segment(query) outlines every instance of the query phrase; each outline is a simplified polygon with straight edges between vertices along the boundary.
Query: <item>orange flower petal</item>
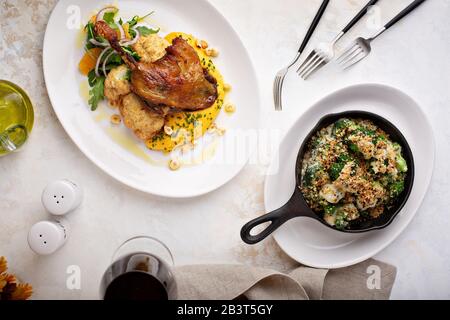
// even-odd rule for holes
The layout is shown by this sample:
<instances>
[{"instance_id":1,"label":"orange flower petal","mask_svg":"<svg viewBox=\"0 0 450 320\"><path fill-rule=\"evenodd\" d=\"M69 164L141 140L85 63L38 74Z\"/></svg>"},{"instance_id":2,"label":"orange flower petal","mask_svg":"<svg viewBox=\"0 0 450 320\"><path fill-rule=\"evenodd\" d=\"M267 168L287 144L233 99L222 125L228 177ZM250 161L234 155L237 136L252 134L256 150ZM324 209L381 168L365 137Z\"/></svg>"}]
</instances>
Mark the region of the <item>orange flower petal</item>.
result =
<instances>
[{"instance_id":1,"label":"orange flower petal","mask_svg":"<svg viewBox=\"0 0 450 320\"><path fill-rule=\"evenodd\" d=\"M18 284L15 290L12 292L11 297L12 300L26 300L32 296L33 290L31 285L24 283L26 284Z\"/></svg>"},{"instance_id":2,"label":"orange flower petal","mask_svg":"<svg viewBox=\"0 0 450 320\"><path fill-rule=\"evenodd\" d=\"M6 271L7 269L7 261L5 257L1 256L0 257L0 274Z\"/></svg>"}]
</instances>

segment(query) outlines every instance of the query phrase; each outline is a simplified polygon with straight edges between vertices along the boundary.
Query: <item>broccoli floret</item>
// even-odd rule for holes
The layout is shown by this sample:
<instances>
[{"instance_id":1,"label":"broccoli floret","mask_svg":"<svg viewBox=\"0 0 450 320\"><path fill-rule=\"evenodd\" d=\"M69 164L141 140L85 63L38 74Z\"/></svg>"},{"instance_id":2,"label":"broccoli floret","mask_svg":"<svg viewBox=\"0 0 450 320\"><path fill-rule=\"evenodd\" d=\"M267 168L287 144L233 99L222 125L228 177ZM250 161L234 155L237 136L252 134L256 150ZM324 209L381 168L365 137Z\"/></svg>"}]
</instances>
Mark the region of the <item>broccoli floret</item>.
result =
<instances>
[{"instance_id":1,"label":"broccoli floret","mask_svg":"<svg viewBox=\"0 0 450 320\"><path fill-rule=\"evenodd\" d=\"M399 154L398 154L396 158L396 166L399 171L403 173L407 172L408 171L408 167L405 159Z\"/></svg>"},{"instance_id":2,"label":"broccoli floret","mask_svg":"<svg viewBox=\"0 0 450 320\"><path fill-rule=\"evenodd\" d=\"M359 149L357 145L351 142L348 143L348 148L354 153L359 153Z\"/></svg>"},{"instance_id":3,"label":"broccoli floret","mask_svg":"<svg viewBox=\"0 0 450 320\"><path fill-rule=\"evenodd\" d=\"M344 153L344 154L339 155L338 160L340 162L346 163L350 161L351 159L352 161L352 157L349 155Z\"/></svg>"},{"instance_id":4,"label":"broccoli floret","mask_svg":"<svg viewBox=\"0 0 450 320\"><path fill-rule=\"evenodd\" d=\"M324 207L324 213L330 215L334 215L336 213L337 207L338 206L331 205L327 205L325 206Z\"/></svg>"},{"instance_id":5,"label":"broccoli floret","mask_svg":"<svg viewBox=\"0 0 450 320\"><path fill-rule=\"evenodd\" d=\"M309 166L306 170L303 178L303 182L305 186L311 186L314 180L319 169L319 165L316 164L316 165Z\"/></svg>"},{"instance_id":6,"label":"broccoli floret","mask_svg":"<svg viewBox=\"0 0 450 320\"><path fill-rule=\"evenodd\" d=\"M338 135L342 133L342 131L351 126L353 123L350 119L344 118L338 120L334 123L333 130L333 135Z\"/></svg>"},{"instance_id":7,"label":"broccoli floret","mask_svg":"<svg viewBox=\"0 0 450 320\"><path fill-rule=\"evenodd\" d=\"M376 134L376 132L372 130L370 130L364 127L360 127L355 131L358 131L362 133L367 136L375 136Z\"/></svg>"},{"instance_id":8,"label":"broccoli floret","mask_svg":"<svg viewBox=\"0 0 450 320\"><path fill-rule=\"evenodd\" d=\"M387 140L386 136L382 135L378 135L374 137L372 141L374 145L378 145L376 144L380 141L387 141Z\"/></svg>"},{"instance_id":9,"label":"broccoli floret","mask_svg":"<svg viewBox=\"0 0 450 320\"><path fill-rule=\"evenodd\" d=\"M320 144L321 142L320 138L316 138L312 140L311 145L312 149L316 149Z\"/></svg>"},{"instance_id":10,"label":"broccoli floret","mask_svg":"<svg viewBox=\"0 0 450 320\"><path fill-rule=\"evenodd\" d=\"M405 186L404 185L404 180L399 180L401 181L397 181L391 184L389 189L391 198L394 198L401 194L404 190Z\"/></svg>"},{"instance_id":11,"label":"broccoli floret","mask_svg":"<svg viewBox=\"0 0 450 320\"><path fill-rule=\"evenodd\" d=\"M345 154L341 154L337 159L337 161L331 165L331 166L328 173L329 173L330 179L333 181L337 180L342 170L346 164L348 162L352 159L351 158L349 155Z\"/></svg>"},{"instance_id":12,"label":"broccoli floret","mask_svg":"<svg viewBox=\"0 0 450 320\"><path fill-rule=\"evenodd\" d=\"M330 179L333 181L337 180L340 174L345 165L345 163L340 162L336 162L331 165L329 172Z\"/></svg>"},{"instance_id":13,"label":"broccoli floret","mask_svg":"<svg viewBox=\"0 0 450 320\"><path fill-rule=\"evenodd\" d=\"M341 230L345 229L348 225L348 221L346 221L346 219L344 215L339 214L336 216L335 223L335 227L340 230Z\"/></svg>"},{"instance_id":14,"label":"broccoli floret","mask_svg":"<svg viewBox=\"0 0 450 320\"><path fill-rule=\"evenodd\" d=\"M360 211L360 216L363 218L368 218L370 215L368 211L362 211L361 213Z\"/></svg>"},{"instance_id":15,"label":"broccoli floret","mask_svg":"<svg viewBox=\"0 0 450 320\"><path fill-rule=\"evenodd\" d=\"M399 153L401 153L402 148L401 148L400 144L396 143L393 143L392 145L395 151Z\"/></svg>"}]
</instances>

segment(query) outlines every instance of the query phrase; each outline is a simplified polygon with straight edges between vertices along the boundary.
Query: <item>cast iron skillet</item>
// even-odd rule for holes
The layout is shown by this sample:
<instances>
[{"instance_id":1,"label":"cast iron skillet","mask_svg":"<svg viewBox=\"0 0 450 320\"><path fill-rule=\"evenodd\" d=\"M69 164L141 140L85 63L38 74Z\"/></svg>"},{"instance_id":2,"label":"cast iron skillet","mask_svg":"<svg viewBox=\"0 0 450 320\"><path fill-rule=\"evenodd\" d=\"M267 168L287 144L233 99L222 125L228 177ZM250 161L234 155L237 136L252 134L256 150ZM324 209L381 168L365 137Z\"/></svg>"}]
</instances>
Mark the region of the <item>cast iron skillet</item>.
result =
<instances>
[{"instance_id":1,"label":"cast iron skillet","mask_svg":"<svg viewBox=\"0 0 450 320\"><path fill-rule=\"evenodd\" d=\"M289 201L282 207L274 211L252 220L242 227L241 232L241 239L248 244L255 244L263 240L283 224L289 220L296 217L309 217L319 221L327 227L341 232L350 233L360 233L387 227L393 220L404 206L411 192L414 178L414 164L412 152L406 140L400 131L391 123L387 120L375 114L362 111L349 111L340 113L327 115L323 117L307 136L303 142L299 151L296 163L296 187L294 193ZM348 228L340 230L330 225L310 208L307 204L300 189L301 183L301 171L303 158L308 146L309 141L317 131L331 124L341 118L349 118L370 120L389 135L391 140L400 144L402 148L402 154L408 166L408 171L405 180L405 187L403 192L399 195L391 208L387 210L379 217L375 219L361 220L350 222ZM254 236L250 234L251 230L257 226L267 222L271 222L264 230Z\"/></svg>"}]
</instances>

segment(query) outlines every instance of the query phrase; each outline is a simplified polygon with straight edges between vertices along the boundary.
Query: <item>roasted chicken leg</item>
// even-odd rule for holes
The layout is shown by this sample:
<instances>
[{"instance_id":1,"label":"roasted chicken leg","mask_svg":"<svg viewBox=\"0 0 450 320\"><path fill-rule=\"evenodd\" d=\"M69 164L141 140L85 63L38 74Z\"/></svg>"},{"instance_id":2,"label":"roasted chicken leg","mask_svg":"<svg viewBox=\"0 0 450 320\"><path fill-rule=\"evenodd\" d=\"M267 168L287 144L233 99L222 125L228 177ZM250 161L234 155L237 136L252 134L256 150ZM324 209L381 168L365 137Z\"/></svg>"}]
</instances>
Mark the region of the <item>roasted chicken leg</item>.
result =
<instances>
[{"instance_id":1,"label":"roasted chicken leg","mask_svg":"<svg viewBox=\"0 0 450 320\"><path fill-rule=\"evenodd\" d=\"M98 21L95 25L95 32L99 35L108 40L113 49L119 53L132 72L131 79L131 90L147 102L151 107L168 107L179 110L190 111L201 110L210 107L216 100L218 96L216 80L201 66L200 60L196 52L182 37L173 39L172 45L166 48L166 55L162 58L152 63L146 63L138 61L121 47L117 33L105 21Z\"/></svg>"}]
</instances>

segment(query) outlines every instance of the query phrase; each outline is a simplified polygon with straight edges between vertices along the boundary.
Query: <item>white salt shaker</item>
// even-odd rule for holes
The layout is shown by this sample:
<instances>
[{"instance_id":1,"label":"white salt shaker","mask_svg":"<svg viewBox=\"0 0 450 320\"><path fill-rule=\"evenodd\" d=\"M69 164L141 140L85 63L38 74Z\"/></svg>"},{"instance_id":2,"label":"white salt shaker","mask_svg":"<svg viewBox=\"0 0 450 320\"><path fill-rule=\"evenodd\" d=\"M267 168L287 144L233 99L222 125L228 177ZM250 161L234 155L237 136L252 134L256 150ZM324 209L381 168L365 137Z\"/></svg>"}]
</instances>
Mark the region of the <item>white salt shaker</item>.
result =
<instances>
[{"instance_id":1,"label":"white salt shaker","mask_svg":"<svg viewBox=\"0 0 450 320\"><path fill-rule=\"evenodd\" d=\"M41 200L43 205L48 212L54 215L60 216L68 213L76 209L81 203L83 196L82 189L72 181L65 179L52 182L46 186L42 194Z\"/></svg>"},{"instance_id":2,"label":"white salt shaker","mask_svg":"<svg viewBox=\"0 0 450 320\"><path fill-rule=\"evenodd\" d=\"M54 220L52 221L41 221L33 225L30 230L28 236L28 243L31 249L36 253L40 255L48 255L53 253L64 245L68 237L69 231L68 226L66 221L62 220Z\"/></svg>"}]
</instances>

